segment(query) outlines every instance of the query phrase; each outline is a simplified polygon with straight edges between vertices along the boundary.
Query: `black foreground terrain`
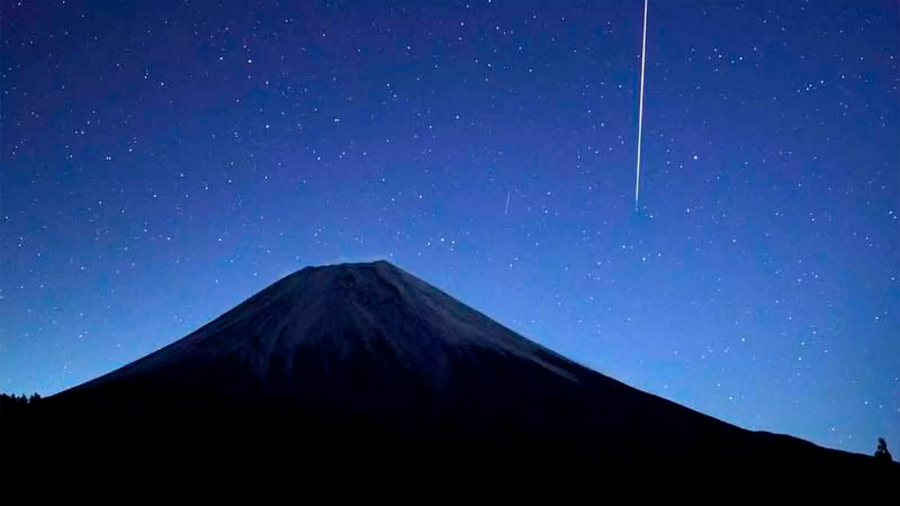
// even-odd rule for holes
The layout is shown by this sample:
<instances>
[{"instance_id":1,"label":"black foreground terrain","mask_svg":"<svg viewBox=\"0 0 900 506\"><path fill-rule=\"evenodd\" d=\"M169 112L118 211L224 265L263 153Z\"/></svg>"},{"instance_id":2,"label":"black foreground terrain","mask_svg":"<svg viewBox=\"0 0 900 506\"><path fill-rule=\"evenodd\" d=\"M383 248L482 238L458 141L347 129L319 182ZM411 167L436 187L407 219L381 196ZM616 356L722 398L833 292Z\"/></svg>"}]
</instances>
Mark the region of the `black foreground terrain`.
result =
<instances>
[{"instance_id":1,"label":"black foreground terrain","mask_svg":"<svg viewBox=\"0 0 900 506\"><path fill-rule=\"evenodd\" d=\"M188 503L409 502L612 500L620 494L679 493L715 497L712 491L733 484L748 492L789 488L799 497L868 489L878 482L897 483L898 466L866 456L826 449L792 437L744 430L626 385L577 364L520 336L388 262L305 268L277 282L189 336L109 374L21 409L3 409L0 430L0 464L5 483L15 483L23 499Z\"/></svg>"}]
</instances>

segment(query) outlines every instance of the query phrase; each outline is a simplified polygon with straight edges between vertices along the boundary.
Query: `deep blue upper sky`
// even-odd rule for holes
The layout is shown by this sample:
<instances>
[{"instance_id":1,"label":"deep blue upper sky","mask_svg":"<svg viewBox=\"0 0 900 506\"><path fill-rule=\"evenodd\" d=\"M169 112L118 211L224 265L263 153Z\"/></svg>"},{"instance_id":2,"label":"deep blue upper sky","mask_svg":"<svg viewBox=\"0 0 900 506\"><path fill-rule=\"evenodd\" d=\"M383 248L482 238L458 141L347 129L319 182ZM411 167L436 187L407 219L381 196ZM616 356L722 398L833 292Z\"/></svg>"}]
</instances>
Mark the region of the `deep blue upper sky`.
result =
<instances>
[{"instance_id":1,"label":"deep blue upper sky","mask_svg":"<svg viewBox=\"0 0 900 506\"><path fill-rule=\"evenodd\" d=\"M523 334L608 375L743 427L793 434L826 446L872 453L879 435L900 450L900 28L898 2L700 2L651 0L649 10L641 201L637 213L633 204L643 4L639 1L303 2L66 2L2 1L2 153L0 171L0 391L49 395L114 369L187 334L280 277L306 265L387 258Z\"/></svg>"}]
</instances>

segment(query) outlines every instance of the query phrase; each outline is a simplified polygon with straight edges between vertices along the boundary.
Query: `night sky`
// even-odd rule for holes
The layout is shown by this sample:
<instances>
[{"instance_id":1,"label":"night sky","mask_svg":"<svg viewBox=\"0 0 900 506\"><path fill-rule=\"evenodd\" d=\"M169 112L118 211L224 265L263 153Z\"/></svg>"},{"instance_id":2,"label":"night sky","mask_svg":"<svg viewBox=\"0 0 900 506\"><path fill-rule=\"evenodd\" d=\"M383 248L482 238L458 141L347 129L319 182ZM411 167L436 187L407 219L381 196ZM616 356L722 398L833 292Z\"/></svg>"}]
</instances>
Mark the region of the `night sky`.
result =
<instances>
[{"instance_id":1,"label":"night sky","mask_svg":"<svg viewBox=\"0 0 900 506\"><path fill-rule=\"evenodd\" d=\"M879 436L900 451L900 8L898 2L725 2L649 1L641 193L637 212L634 199L643 3L639 1L305 2L68 2L2 1L2 170L0 174L0 391L48 395L98 376L184 336L281 277L308 265L386 258L526 336L605 374L737 425L804 437L821 445L872 454Z\"/></svg>"}]
</instances>

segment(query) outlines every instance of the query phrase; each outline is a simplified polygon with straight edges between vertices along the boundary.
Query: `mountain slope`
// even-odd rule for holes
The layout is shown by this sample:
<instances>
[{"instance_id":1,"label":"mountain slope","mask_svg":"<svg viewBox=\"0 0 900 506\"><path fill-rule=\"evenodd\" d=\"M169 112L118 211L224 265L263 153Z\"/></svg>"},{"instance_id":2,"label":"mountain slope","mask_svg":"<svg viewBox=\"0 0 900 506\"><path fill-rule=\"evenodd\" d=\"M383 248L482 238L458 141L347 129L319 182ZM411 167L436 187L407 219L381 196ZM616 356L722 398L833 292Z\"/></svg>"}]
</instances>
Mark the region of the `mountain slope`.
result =
<instances>
[{"instance_id":1,"label":"mountain slope","mask_svg":"<svg viewBox=\"0 0 900 506\"><path fill-rule=\"evenodd\" d=\"M397 479L436 483L446 480L508 492L499 482L483 479L493 475L539 476L546 484L599 472L630 473L741 470L769 476L798 469L837 474L875 469L871 458L824 449L790 437L750 432L633 388L573 362L517 334L388 262L307 268L278 281L194 333L124 367L41 402L29 420L32 430L43 438L38 448L22 461L77 488L98 472L141 487L165 475L210 477L249 485L302 478L304 497L322 499L349 480L378 488ZM293 485L273 483L272 498L283 499ZM184 486L198 494L216 487L190 481ZM229 499L229 494L217 489L214 498Z\"/></svg>"},{"instance_id":2,"label":"mountain slope","mask_svg":"<svg viewBox=\"0 0 900 506\"><path fill-rule=\"evenodd\" d=\"M236 401L268 399L309 409L349 412L388 424L408 422L423 430L440 417L456 416L461 430L472 430L504 417L530 430L555 430L554 424L566 424L569 430L605 427L622 430L664 412L668 423L658 431L699 431L708 424L727 431L730 426L629 387L586 368L520 336L437 289L386 262L305 269L284 278L191 335L122 368L57 396L62 399L102 397L106 391L127 389L131 385L148 390L211 392Z\"/></svg>"}]
</instances>

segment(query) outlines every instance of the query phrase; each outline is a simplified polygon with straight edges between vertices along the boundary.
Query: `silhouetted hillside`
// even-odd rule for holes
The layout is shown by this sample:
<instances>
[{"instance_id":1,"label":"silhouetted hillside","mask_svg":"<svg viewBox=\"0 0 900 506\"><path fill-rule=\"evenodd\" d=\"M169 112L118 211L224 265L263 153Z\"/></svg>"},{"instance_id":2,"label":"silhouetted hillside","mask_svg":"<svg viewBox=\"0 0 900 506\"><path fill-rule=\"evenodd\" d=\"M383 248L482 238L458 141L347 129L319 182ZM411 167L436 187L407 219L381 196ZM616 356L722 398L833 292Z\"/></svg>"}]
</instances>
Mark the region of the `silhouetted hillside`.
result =
<instances>
[{"instance_id":1,"label":"silhouetted hillside","mask_svg":"<svg viewBox=\"0 0 900 506\"><path fill-rule=\"evenodd\" d=\"M41 401L3 409L3 474L26 483L46 483L36 491L53 497L191 502L439 502L491 497L495 500L577 499L677 478L692 487L707 487L714 476L753 488L787 483L798 489L816 487L818 492L841 483L898 475L896 465L873 457L825 449L789 436L747 431L638 390L575 363L520 336L437 289L386 262L304 269L279 281L187 337L114 372Z\"/></svg>"}]
</instances>

